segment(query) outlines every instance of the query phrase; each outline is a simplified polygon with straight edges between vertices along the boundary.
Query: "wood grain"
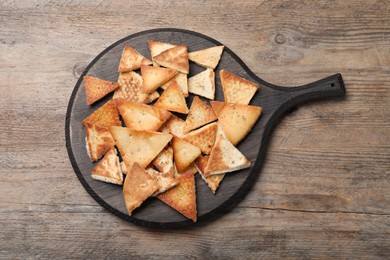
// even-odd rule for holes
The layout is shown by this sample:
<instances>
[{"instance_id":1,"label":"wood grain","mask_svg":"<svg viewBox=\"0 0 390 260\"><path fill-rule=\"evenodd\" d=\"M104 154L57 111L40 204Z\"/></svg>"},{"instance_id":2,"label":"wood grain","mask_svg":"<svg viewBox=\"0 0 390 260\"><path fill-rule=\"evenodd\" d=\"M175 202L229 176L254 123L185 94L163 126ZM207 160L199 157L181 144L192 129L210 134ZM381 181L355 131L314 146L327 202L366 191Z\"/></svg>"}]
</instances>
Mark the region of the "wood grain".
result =
<instances>
[{"instance_id":1,"label":"wood grain","mask_svg":"<svg viewBox=\"0 0 390 260\"><path fill-rule=\"evenodd\" d=\"M0 3L0 159L0 255L5 258L124 258L130 256L142 258L203 258L207 257L232 258L286 257L295 258L388 258L390 254L390 199L388 191L390 187L390 70L390 4L386 1L217 1L199 2L134 1L123 3L119 1L52 1L35 0L27 2L5 1ZM154 231L137 227L109 214L92 200L77 180L68 159L65 147L64 127L66 106L75 83L82 70L97 54L116 40L142 30L163 27L176 27L197 31L221 41L234 51L258 76L272 83L289 86L304 84L337 72L343 73L348 95L345 100L331 100L309 104L298 108L285 117L274 131L260 177L240 206L219 219L197 227L180 230Z\"/></svg>"}]
</instances>

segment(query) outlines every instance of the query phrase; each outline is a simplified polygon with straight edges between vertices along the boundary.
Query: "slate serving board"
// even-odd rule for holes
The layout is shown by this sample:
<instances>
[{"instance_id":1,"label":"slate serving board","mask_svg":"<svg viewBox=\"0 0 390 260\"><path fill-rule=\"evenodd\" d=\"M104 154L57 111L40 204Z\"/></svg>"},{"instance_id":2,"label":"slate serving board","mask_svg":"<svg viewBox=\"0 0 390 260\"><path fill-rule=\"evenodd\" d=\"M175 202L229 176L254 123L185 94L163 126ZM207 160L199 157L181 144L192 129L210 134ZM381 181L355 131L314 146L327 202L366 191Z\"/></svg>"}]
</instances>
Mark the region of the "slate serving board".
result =
<instances>
[{"instance_id":1,"label":"slate serving board","mask_svg":"<svg viewBox=\"0 0 390 260\"><path fill-rule=\"evenodd\" d=\"M120 40L110 46L97 56L87 67L80 77L70 98L67 111L65 128L66 144L70 160L77 176L84 187L97 202L111 213L127 221L143 226L155 228L167 228L187 226L188 225L195 224L156 198L149 199L145 202L129 216L126 210L123 198L122 187L94 180L90 176L90 172L97 163L91 163L88 157L85 145L85 130L81 123L83 119L112 98L111 94L91 106L87 106L83 79L84 75L96 76L103 79L116 82L118 77L117 68L124 45L128 44L151 60L147 40L153 40L176 44L187 44L189 52L223 44L207 36L191 31L169 28L150 30L137 33ZM247 169L227 174L214 195L198 174L195 175L197 199L198 223L203 222L223 213L225 213L240 202L248 192L260 173L270 135L274 127L285 112L291 108L305 102L323 98L342 96L346 94L341 74L336 74L315 82L299 87L287 88L274 85L264 81L255 75L226 45L218 66L215 70L216 79L216 87L215 100L223 101L219 71L225 69L246 79L258 83L261 87L251 101L250 105L259 106L263 108L261 116L250 133L237 147L252 163L252 167ZM205 69L190 62L190 77ZM188 108L192 102L193 95L187 98Z\"/></svg>"}]
</instances>

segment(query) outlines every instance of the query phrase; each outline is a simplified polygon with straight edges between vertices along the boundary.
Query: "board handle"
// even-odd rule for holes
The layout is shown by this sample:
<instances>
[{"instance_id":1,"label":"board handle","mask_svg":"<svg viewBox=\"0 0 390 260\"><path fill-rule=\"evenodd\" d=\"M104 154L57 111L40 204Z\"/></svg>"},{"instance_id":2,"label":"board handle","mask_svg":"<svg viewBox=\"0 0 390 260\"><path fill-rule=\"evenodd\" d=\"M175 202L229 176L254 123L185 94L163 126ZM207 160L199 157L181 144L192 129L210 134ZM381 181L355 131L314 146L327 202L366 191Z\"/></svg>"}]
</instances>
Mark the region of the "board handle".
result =
<instances>
[{"instance_id":1,"label":"board handle","mask_svg":"<svg viewBox=\"0 0 390 260\"><path fill-rule=\"evenodd\" d=\"M344 82L340 73L338 73L320 80L302 86L289 88L282 87L281 91L288 95L284 95L285 98L283 102L285 106L285 108L290 109L302 103L314 100L333 97L342 97L346 95L346 91L345 89Z\"/></svg>"}]
</instances>

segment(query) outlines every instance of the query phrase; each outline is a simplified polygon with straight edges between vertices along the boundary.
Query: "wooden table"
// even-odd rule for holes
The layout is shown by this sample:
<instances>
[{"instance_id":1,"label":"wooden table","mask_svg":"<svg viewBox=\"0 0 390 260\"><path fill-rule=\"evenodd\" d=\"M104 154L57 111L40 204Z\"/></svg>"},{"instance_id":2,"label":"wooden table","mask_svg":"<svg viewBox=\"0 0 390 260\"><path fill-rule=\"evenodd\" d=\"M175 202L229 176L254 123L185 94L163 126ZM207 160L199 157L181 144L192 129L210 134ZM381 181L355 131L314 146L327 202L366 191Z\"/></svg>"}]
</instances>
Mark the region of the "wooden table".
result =
<instances>
[{"instance_id":1,"label":"wooden table","mask_svg":"<svg viewBox=\"0 0 390 260\"><path fill-rule=\"evenodd\" d=\"M155 258L272 258L390 258L390 3L386 1L302 1L130 1L55 1L33 0L29 1L1 1L0 7L0 258ZM163 27L172 27L193 30L217 39L233 50L258 76L272 83L289 86L304 84L338 72L344 76L347 93L346 99L333 99L307 104L288 114L274 131L260 177L250 192L236 208L221 217L203 224L176 230L150 230L126 222L107 212L90 197L76 177L67 155L64 130L66 109L73 87L86 65L107 46L126 36L143 30Z\"/></svg>"}]
</instances>

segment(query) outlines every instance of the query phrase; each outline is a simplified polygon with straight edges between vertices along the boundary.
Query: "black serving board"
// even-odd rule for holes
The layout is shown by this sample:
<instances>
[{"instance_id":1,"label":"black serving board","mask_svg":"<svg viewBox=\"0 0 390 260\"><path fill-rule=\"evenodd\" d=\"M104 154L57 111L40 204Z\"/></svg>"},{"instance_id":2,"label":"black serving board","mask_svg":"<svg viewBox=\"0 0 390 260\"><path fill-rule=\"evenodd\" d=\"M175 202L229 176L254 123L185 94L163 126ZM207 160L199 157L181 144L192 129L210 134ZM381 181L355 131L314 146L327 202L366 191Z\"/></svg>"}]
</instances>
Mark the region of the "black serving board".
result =
<instances>
[{"instance_id":1,"label":"black serving board","mask_svg":"<svg viewBox=\"0 0 390 260\"><path fill-rule=\"evenodd\" d=\"M96 57L87 67L80 77L71 95L67 110L65 131L66 137L66 144L70 160L77 176L84 187L97 202L111 213L127 221L143 226L158 228L165 228L186 226L194 223L156 198L150 198L134 211L132 216L127 215L122 192L123 187L94 180L89 175L96 163L91 163L88 157L85 145L85 130L81 121L109 100L113 95L109 95L91 106L87 106L83 78L85 74L116 82L118 77L117 68L124 45L128 44L145 56L151 59L148 47L147 40L153 40L176 44L186 44L189 52L223 44L207 36L191 31L171 28L167 29L157 29L140 32L129 36L111 45ZM284 113L291 108L303 102L330 97L345 96L345 89L341 75L337 74L303 86L285 88L268 83L256 76L242 61L235 53L225 46L224 51L218 66L215 70L216 80L216 87L215 100L223 101L219 71L225 69L246 79L258 83L261 87L251 101L250 105L259 106L263 108L261 116L250 133L237 147L252 163L252 167L247 169L227 174L214 195L198 174L195 175L196 185L198 223L208 220L215 216L226 212L242 200L257 179L266 153L267 143L272 130ZM190 62L190 77L202 71L204 69ZM187 98L189 108L194 96Z\"/></svg>"}]
</instances>

